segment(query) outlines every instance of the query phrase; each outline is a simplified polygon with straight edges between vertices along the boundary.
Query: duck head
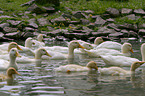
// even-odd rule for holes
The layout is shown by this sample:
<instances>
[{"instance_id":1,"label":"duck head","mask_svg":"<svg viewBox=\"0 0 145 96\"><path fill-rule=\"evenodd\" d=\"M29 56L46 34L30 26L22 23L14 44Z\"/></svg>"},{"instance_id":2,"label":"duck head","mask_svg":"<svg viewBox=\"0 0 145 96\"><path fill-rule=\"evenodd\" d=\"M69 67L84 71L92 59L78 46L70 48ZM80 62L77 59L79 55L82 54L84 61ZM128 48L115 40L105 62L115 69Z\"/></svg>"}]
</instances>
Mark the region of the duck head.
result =
<instances>
[{"instance_id":1,"label":"duck head","mask_svg":"<svg viewBox=\"0 0 145 96\"><path fill-rule=\"evenodd\" d=\"M18 50L22 50L18 45L16 42L11 42L8 47L8 52L13 48L17 48Z\"/></svg>"},{"instance_id":2,"label":"duck head","mask_svg":"<svg viewBox=\"0 0 145 96\"><path fill-rule=\"evenodd\" d=\"M46 55L50 57L53 57L45 50L47 49L41 48L40 48L36 50L35 59L41 59L42 54L43 55Z\"/></svg>"},{"instance_id":3,"label":"duck head","mask_svg":"<svg viewBox=\"0 0 145 96\"><path fill-rule=\"evenodd\" d=\"M33 44L34 45L36 44L34 43L32 38L30 37L26 39L25 42L25 47L31 48Z\"/></svg>"},{"instance_id":4,"label":"duck head","mask_svg":"<svg viewBox=\"0 0 145 96\"><path fill-rule=\"evenodd\" d=\"M88 62L87 66L88 68L98 70L98 67L96 62L92 61Z\"/></svg>"},{"instance_id":5,"label":"duck head","mask_svg":"<svg viewBox=\"0 0 145 96\"><path fill-rule=\"evenodd\" d=\"M37 36L37 40L41 42L43 41L43 36L44 35L40 34Z\"/></svg>"},{"instance_id":6,"label":"duck head","mask_svg":"<svg viewBox=\"0 0 145 96\"><path fill-rule=\"evenodd\" d=\"M96 45L98 45L103 42L105 41L101 38L103 37L97 37L94 41L95 46Z\"/></svg>"},{"instance_id":7,"label":"duck head","mask_svg":"<svg viewBox=\"0 0 145 96\"><path fill-rule=\"evenodd\" d=\"M122 53L126 53L130 51L130 52L134 53L132 49L132 45L129 43L124 43L122 46L121 51L122 49Z\"/></svg>"},{"instance_id":8,"label":"duck head","mask_svg":"<svg viewBox=\"0 0 145 96\"><path fill-rule=\"evenodd\" d=\"M138 61L134 62L131 66L131 71L134 71L143 64L145 63L144 61Z\"/></svg>"},{"instance_id":9,"label":"duck head","mask_svg":"<svg viewBox=\"0 0 145 96\"><path fill-rule=\"evenodd\" d=\"M21 75L16 71L16 69L12 67L9 67L7 70L7 74L8 78L13 78L13 74Z\"/></svg>"}]
</instances>

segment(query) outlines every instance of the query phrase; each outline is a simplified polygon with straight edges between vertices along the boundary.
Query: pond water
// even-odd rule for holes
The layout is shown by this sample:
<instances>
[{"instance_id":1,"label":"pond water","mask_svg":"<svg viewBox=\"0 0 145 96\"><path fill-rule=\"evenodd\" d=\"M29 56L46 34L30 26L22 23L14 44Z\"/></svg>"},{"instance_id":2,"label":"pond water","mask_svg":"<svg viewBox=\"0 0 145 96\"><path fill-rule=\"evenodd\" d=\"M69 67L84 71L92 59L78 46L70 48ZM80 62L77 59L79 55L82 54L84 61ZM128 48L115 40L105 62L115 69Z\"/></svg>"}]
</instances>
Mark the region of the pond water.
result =
<instances>
[{"instance_id":1,"label":"pond water","mask_svg":"<svg viewBox=\"0 0 145 96\"><path fill-rule=\"evenodd\" d=\"M118 96L122 95L127 96L144 96L145 92L145 67L141 66L137 71L139 71L133 76L101 76L95 72L94 71L86 72L79 72L67 74L68 73L57 73L53 72L53 68L70 63L74 63L79 65L83 65L85 66L90 60L94 60L98 65L100 67L106 67L105 63L99 58L90 58L85 55L77 54L75 54L75 59L71 61L65 60L44 60L41 62L37 62L37 64L33 63L23 64L18 63L19 70L17 71L22 75L18 76L15 76L15 78L12 85L8 85L6 81L0 81L0 96L27 96L31 95L40 96L91 96ZM140 46L144 41L141 42L137 41L129 41L133 46L134 54L132 54L132 56L141 60L140 47ZM53 43L55 42L48 44L46 41L47 45L62 45L63 42L59 44ZM128 69L129 71L129 67L123 67L124 69ZM123 41L119 43L122 43L126 41Z\"/></svg>"}]
</instances>

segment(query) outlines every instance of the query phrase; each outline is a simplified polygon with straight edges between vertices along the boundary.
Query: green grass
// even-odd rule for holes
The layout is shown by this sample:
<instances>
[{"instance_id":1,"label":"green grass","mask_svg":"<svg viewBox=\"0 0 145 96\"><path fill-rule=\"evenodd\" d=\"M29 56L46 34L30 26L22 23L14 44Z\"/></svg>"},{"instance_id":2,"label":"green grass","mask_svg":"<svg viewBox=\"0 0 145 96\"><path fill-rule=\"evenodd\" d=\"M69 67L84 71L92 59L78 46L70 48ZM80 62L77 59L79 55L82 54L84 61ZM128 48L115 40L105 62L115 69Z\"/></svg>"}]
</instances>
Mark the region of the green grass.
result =
<instances>
[{"instance_id":1,"label":"green grass","mask_svg":"<svg viewBox=\"0 0 145 96\"><path fill-rule=\"evenodd\" d=\"M138 8L144 9L145 4L145 0L130 0L127 2L119 2L115 0L88 0L90 1L82 0L60 0L60 7L56 7L57 10L59 10L58 14L54 14L50 15L47 17L45 17L49 20L56 18L61 16L62 13L71 13L73 11L80 11L91 10L95 12L91 15L97 15L105 13L106 9L110 7L120 9L124 8L135 9L140 9ZM14 14L17 14L21 12L23 13L24 12L27 10L28 6L26 7L21 7L20 5L25 3L31 0L0 0L0 7L4 12L3 16L4 15L8 15L10 16ZM144 20L140 19L139 20L135 20L123 19L119 17L115 19L117 22L118 23L126 23L135 24L139 24L144 22ZM23 20L24 22L28 20L27 18L16 17L13 19L18 20ZM29 15L31 16L27 15L31 18L36 18L36 19L44 17L41 15L37 15L36 17ZM43 7L44 5L48 6L50 4L44 4ZM44 30L47 28L41 28ZM6 18L0 18L3 19L8 19ZM72 10L70 10L66 9L68 8ZM40 6L41 8L41 5L39 5ZM90 18L89 19L91 22ZM56 25L55 27L57 27Z\"/></svg>"}]
</instances>

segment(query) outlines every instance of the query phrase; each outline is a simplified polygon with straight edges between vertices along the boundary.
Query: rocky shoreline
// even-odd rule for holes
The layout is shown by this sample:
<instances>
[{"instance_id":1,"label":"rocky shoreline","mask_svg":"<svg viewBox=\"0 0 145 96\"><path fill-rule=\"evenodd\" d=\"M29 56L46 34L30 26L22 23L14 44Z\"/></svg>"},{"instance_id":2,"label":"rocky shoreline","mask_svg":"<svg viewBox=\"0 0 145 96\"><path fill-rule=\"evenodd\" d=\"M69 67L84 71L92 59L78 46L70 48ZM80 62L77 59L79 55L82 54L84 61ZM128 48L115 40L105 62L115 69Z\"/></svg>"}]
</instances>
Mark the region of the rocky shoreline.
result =
<instances>
[{"instance_id":1,"label":"rocky shoreline","mask_svg":"<svg viewBox=\"0 0 145 96\"><path fill-rule=\"evenodd\" d=\"M1 42L5 41L18 40L24 40L29 37L36 37L39 33L44 34L45 39L46 38L53 38L58 41L80 39L87 41L93 41L96 37L100 36L106 39L114 40L118 40L122 38L132 38L136 39L141 38L145 38L144 33L145 35L145 23L143 22L145 19L145 11L142 9L138 9L132 10L134 9L121 8L123 9L108 8L104 14L100 15L95 15L93 11L91 10L79 11L75 11L75 12L68 8L65 9L69 10L69 13L67 12L62 13L60 17L53 19L48 20L47 17L48 15L59 14L59 11L54 8L56 7L39 7L34 1L36 0L32 0L20 6L29 6L26 12L19 12L19 14L14 14L10 16L3 14L8 10L0 9L0 40ZM120 21L123 20L129 21L124 24L118 23L116 20L118 17ZM43 17L39 18L35 18L36 16L41 14ZM18 20L17 17L25 19L25 18L28 20Z\"/></svg>"}]
</instances>

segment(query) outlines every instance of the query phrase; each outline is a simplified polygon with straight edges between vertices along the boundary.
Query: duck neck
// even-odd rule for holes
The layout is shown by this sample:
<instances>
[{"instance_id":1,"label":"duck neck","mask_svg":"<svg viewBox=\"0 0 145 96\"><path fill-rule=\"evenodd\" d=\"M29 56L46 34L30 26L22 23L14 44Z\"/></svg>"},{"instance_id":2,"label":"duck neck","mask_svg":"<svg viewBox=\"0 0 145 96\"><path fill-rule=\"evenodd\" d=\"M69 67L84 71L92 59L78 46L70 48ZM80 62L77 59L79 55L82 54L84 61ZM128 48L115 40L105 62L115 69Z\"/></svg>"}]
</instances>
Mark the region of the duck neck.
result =
<instances>
[{"instance_id":1,"label":"duck neck","mask_svg":"<svg viewBox=\"0 0 145 96\"><path fill-rule=\"evenodd\" d=\"M16 61L16 57L14 56L10 56L10 63L9 67L13 67L17 70L18 69Z\"/></svg>"},{"instance_id":2,"label":"duck neck","mask_svg":"<svg viewBox=\"0 0 145 96\"><path fill-rule=\"evenodd\" d=\"M142 61L145 61L145 49L144 51L145 47L144 49L145 44L144 43L141 47L141 49ZM143 45L144 45L144 46L143 47Z\"/></svg>"},{"instance_id":3,"label":"duck neck","mask_svg":"<svg viewBox=\"0 0 145 96\"><path fill-rule=\"evenodd\" d=\"M40 51L36 51L35 58L36 59L41 59L42 55Z\"/></svg>"},{"instance_id":4,"label":"duck neck","mask_svg":"<svg viewBox=\"0 0 145 96\"><path fill-rule=\"evenodd\" d=\"M131 69L130 70L131 72L135 72L136 68L135 69L134 65L131 65Z\"/></svg>"},{"instance_id":5,"label":"duck neck","mask_svg":"<svg viewBox=\"0 0 145 96\"><path fill-rule=\"evenodd\" d=\"M71 46L68 46L69 50L68 57L70 58L74 58L74 49L76 49Z\"/></svg>"},{"instance_id":6,"label":"duck neck","mask_svg":"<svg viewBox=\"0 0 145 96\"><path fill-rule=\"evenodd\" d=\"M12 74L8 74L7 77L7 79L13 79L13 78Z\"/></svg>"}]
</instances>

